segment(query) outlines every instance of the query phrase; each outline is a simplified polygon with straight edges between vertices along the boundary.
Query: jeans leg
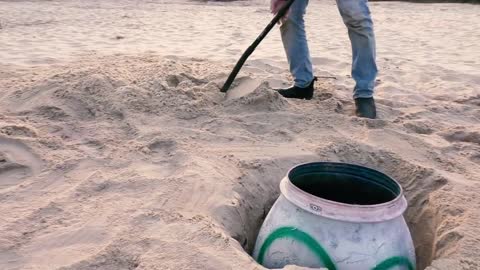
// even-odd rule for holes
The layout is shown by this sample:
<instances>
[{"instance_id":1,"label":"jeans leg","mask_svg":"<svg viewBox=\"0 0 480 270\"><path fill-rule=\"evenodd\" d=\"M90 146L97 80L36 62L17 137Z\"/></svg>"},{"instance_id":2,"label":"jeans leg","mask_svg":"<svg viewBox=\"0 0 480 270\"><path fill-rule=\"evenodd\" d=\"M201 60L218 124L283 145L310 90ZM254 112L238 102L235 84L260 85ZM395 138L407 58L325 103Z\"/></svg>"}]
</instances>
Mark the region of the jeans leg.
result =
<instances>
[{"instance_id":1,"label":"jeans leg","mask_svg":"<svg viewBox=\"0 0 480 270\"><path fill-rule=\"evenodd\" d=\"M305 31L304 16L306 12L306 8L308 4L308 0L296 0L292 5L288 19L284 22L280 28L283 43L289 64L291 74L294 78L295 86L304 88L310 84L314 78L312 65Z\"/></svg>"},{"instance_id":2,"label":"jeans leg","mask_svg":"<svg viewBox=\"0 0 480 270\"><path fill-rule=\"evenodd\" d=\"M347 26L352 48L352 76L356 82L354 90L354 98L365 98L372 97L374 93L375 79L378 72L375 59L376 55L376 45L372 19L370 13L367 0L337 0L337 4L341 15L346 26Z\"/></svg>"}]
</instances>

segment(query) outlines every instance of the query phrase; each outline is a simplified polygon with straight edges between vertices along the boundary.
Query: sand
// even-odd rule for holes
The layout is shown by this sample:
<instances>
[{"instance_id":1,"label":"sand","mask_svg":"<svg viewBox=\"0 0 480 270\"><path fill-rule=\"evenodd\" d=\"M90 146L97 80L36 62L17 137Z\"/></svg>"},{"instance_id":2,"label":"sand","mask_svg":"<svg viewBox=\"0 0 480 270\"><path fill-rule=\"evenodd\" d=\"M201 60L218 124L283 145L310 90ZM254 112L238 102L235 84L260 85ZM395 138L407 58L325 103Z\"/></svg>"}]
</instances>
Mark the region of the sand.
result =
<instances>
[{"instance_id":1,"label":"sand","mask_svg":"<svg viewBox=\"0 0 480 270\"><path fill-rule=\"evenodd\" d=\"M278 184L288 169L298 163L323 160L348 162L369 166L395 177L403 185L410 206L405 215L410 226L417 250L419 270L480 269L480 183L480 35L476 26L480 24L480 6L456 4L371 3L378 41L378 64L381 71L377 83L378 121L353 117L351 93L353 83L349 75L351 54L347 35L333 1L312 1L307 19L309 36L316 75L321 76L313 101L287 100L275 93L271 88L289 84L290 78L277 29L273 32L254 54L240 74L236 87L247 93L232 92L228 97L218 91L238 57L271 18L266 2L210 3L171 1L0 1L0 269L261 269L244 250L251 250L260 224L279 193Z\"/></svg>"}]
</instances>

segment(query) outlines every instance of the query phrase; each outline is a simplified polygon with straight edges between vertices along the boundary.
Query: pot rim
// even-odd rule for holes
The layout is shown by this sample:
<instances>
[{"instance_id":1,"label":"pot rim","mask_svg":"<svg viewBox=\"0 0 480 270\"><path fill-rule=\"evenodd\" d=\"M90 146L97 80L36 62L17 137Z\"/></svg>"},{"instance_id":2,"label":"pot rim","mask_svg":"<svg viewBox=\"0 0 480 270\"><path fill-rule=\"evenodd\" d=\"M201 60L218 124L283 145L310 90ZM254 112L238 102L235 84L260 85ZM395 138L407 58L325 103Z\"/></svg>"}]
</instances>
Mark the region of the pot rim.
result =
<instances>
[{"instance_id":1,"label":"pot rim","mask_svg":"<svg viewBox=\"0 0 480 270\"><path fill-rule=\"evenodd\" d=\"M353 222L381 222L393 219L402 216L407 207L407 202L404 196L403 189L399 183L394 179L381 172L367 167L349 163L331 162L311 162L297 165L289 170L287 174L282 180L280 184L280 188L281 192L290 202L304 210L316 215L332 219ZM318 197L300 189L292 183L289 177L293 170L306 166L311 166L322 165L355 167L364 170L370 171L383 176L390 180L398 186L399 190L399 194L392 200L381 204L363 205L357 205L338 202Z\"/></svg>"}]
</instances>

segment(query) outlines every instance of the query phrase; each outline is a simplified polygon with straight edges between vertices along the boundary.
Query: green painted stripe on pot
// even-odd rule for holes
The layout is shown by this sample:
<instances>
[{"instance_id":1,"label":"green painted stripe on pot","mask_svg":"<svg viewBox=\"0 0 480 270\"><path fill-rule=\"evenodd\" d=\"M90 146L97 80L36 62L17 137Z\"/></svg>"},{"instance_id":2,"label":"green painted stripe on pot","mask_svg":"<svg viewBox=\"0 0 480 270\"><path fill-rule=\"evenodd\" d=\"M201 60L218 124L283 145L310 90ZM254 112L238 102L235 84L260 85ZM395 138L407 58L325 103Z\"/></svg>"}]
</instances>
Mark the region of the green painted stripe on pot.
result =
<instances>
[{"instance_id":1,"label":"green painted stripe on pot","mask_svg":"<svg viewBox=\"0 0 480 270\"><path fill-rule=\"evenodd\" d=\"M392 257L388 259L379 264L374 268L371 270L388 270L396 266L405 266L410 270L415 270L415 268L408 258L402 257Z\"/></svg>"},{"instance_id":2,"label":"green painted stripe on pot","mask_svg":"<svg viewBox=\"0 0 480 270\"><path fill-rule=\"evenodd\" d=\"M330 270L337 270L337 267L331 258L325 250L316 240L306 233L294 227L281 227L272 232L266 239L260 249L258 257L258 262L263 265L266 253L270 247L277 239L288 238L294 239L302 243L309 248L310 251L314 253L317 257L324 265L324 267ZM389 270L396 266L404 266L408 268L408 270L415 270L415 268L408 258L397 256L386 259L371 270Z\"/></svg>"},{"instance_id":3,"label":"green painted stripe on pot","mask_svg":"<svg viewBox=\"0 0 480 270\"><path fill-rule=\"evenodd\" d=\"M258 257L258 262L263 265L265 255L268 250L273 243L277 240L283 238L289 238L294 239L302 243L310 249L318 258L324 265L327 269L332 270L337 270L336 266L328 254L325 250L316 240L306 233L296 228L292 227L281 227L272 232L266 239L260 249Z\"/></svg>"}]
</instances>

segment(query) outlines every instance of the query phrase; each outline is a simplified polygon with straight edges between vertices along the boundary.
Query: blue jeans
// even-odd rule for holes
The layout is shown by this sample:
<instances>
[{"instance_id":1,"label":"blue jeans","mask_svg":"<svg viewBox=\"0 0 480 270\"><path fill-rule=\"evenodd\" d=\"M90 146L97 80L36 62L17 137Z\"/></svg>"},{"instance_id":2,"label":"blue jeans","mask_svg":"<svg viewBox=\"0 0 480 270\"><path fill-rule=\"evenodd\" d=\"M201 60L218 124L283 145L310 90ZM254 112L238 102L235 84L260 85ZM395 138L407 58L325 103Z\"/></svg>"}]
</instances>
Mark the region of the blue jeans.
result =
<instances>
[{"instance_id":1,"label":"blue jeans","mask_svg":"<svg viewBox=\"0 0 480 270\"><path fill-rule=\"evenodd\" d=\"M347 27L352 49L352 76L356 82L354 90L354 98L365 98L372 97L374 93L374 86L377 73L377 68L375 58L376 52L373 25L367 0L337 0L337 5L344 22ZM294 76L295 86L302 87L308 86L314 78L312 65L305 30L304 17L308 4L308 0L296 0L292 6L289 17L281 27L281 35L292 75Z\"/></svg>"}]
</instances>

